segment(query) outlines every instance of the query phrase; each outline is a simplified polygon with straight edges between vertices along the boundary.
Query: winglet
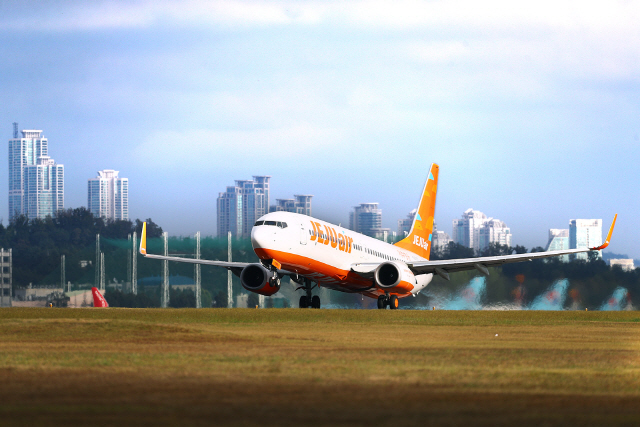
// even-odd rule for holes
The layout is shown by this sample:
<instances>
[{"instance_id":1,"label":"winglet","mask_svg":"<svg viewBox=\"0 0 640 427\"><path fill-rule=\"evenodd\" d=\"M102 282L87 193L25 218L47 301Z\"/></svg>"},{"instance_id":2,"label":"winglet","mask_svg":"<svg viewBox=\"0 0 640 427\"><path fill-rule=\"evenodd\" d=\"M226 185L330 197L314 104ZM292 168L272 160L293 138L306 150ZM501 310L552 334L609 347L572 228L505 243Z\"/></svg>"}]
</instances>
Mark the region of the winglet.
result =
<instances>
[{"instance_id":1,"label":"winglet","mask_svg":"<svg viewBox=\"0 0 640 427\"><path fill-rule=\"evenodd\" d=\"M606 239L604 243L600 246L592 248L589 249L593 250L601 250L605 248L609 245L613 230L616 222L617 216L617 214L615 214L612 224L609 231Z\"/></svg>"},{"instance_id":2,"label":"winglet","mask_svg":"<svg viewBox=\"0 0 640 427\"><path fill-rule=\"evenodd\" d=\"M139 249L140 254L145 255L147 254L146 245L146 222L143 222L140 244L140 251Z\"/></svg>"}]
</instances>

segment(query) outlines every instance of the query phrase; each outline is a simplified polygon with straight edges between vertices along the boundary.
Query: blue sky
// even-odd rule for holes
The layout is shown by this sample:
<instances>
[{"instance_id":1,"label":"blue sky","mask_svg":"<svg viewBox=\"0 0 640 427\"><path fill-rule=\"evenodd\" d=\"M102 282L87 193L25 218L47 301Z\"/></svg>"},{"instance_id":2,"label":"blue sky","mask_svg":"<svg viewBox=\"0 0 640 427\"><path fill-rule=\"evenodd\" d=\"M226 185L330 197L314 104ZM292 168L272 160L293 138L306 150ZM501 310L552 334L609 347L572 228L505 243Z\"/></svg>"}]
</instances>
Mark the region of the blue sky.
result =
<instances>
[{"instance_id":1,"label":"blue sky","mask_svg":"<svg viewBox=\"0 0 640 427\"><path fill-rule=\"evenodd\" d=\"M0 0L1 120L5 141L11 137L13 121L25 128L42 129L49 139L50 155L66 169L66 207L86 206L87 180L103 169L115 169L130 180L130 217L151 218L172 234L216 233L216 196L236 179L249 179L253 175L272 175L272 199L312 193L314 216L346 225L351 207L364 202L380 202L384 226L392 228L416 205L431 162L441 166L436 218L439 229L451 233L451 221L469 207L504 221L511 227L515 245L545 246L549 228L567 228L570 218L602 218L606 230L615 212L620 214L610 251L640 258L639 195L640 121L640 1L575 2L379 1L353 2L311 1L155 1L111 2L59 1L27 2ZM7 197L0 197L0 210L7 221ZM0 188L8 188L6 172L0 174ZM7 149L0 151L0 161L6 165Z\"/></svg>"}]
</instances>

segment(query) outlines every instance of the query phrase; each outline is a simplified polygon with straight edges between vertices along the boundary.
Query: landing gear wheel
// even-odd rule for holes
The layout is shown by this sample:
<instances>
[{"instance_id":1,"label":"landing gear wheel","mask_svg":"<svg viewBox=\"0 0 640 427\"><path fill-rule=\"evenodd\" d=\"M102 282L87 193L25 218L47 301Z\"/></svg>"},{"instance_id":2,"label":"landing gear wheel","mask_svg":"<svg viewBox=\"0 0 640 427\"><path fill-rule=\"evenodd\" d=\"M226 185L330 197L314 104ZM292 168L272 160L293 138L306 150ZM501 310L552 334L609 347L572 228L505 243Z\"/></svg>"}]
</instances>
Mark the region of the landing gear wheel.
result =
<instances>
[{"instance_id":1,"label":"landing gear wheel","mask_svg":"<svg viewBox=\"0 0 640 427\"><path fill-rule=\"evenodd\" d=\"M385 309L386 305L386 297L385 295L381 295L378 297L377 304L378 309Z\"/></svg>"},{"instance_id":2,"label":"landing gear wheel","mask_svg":"<svg viewBox=\"0 0 640 427\"><path fill-rule=\"evenodd\" d=\"M398 309L399 305L399 301L396 295L392 295L389 300L390 309Z\"/></svg>"},{"instance_id":3,"label":"landing gear wheel","mask_svg":"<svg viewBox=\"0 0 640 427\"><path fill-rule=\"evenodd\" d=\"M312 297L311 302L311 307L317 309L319 309L321 304L320 297L317 295L316 295Z\"/></svg>"},{"instance_id":4,"label":"landing gear wheel","mask_svg":"<svg viewBox=\"0 0 640 427\"><path fill-rule=\"evenodd\" d=\"M299 303L299 307L302 308L308 308L308 304L307 297L304 295L300 297Z\"/></svg>"}]
</instances>

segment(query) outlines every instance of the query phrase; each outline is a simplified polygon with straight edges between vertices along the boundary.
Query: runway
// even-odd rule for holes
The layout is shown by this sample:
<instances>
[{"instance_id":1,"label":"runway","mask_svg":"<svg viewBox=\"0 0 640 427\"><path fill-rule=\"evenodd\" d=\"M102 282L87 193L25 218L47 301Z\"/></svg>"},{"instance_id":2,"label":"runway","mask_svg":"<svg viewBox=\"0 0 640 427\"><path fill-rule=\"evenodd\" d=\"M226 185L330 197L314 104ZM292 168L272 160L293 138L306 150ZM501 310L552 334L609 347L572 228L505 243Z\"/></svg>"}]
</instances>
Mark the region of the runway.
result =
<instances>
[{"instance_id":1,"label":"runway","mask_svg":"<svg viewBox=\"0 0 640 427\"><path fill-rule=\"evenodd\" d=\"M638 312L433 311L256 309L0 309L0 413L3 425L77 425L301 425L567 425L637 425L640 421L640 316Z\"/></svg>"}]
</instances>

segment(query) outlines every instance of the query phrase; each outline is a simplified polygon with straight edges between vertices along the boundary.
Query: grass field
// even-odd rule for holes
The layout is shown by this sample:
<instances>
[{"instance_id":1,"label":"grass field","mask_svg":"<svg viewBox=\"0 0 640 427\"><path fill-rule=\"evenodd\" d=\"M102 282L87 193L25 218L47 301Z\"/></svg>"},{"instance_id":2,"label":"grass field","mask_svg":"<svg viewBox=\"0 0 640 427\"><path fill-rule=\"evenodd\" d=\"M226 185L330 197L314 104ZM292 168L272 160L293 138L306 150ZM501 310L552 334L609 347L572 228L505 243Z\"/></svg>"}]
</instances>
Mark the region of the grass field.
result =
<instances>
[{"instance_id":1,"label":"grass field","mask_svg":"<svg viewBox=\"0 0 640 427\"><path fill-rule=\"evenodd\" d=\"M531 425L640 425L640 312L439 311L189 309L1 309L0 314L0 425L131 425L152 426L175 425Z\"/></svg>"}]
</instances>

